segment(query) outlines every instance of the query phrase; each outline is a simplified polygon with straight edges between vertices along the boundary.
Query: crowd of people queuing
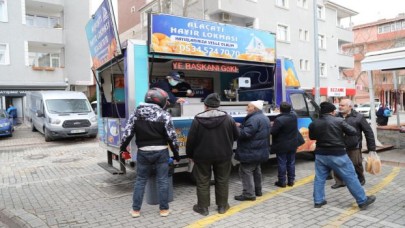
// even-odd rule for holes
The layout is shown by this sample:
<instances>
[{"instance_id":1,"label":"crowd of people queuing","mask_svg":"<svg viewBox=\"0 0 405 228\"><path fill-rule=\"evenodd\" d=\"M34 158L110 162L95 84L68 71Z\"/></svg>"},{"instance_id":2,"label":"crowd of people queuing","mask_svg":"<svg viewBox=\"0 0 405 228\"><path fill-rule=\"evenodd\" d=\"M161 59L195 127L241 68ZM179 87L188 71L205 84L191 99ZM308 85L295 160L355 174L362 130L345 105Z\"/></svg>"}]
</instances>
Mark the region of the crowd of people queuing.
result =
<instances>
[{"instance_id":1,"label":"crowd of people queuing","mask_svg":"<svg viewBox=\"0 0 405 228\"><path fill-rule=\"evenodd\" d=\"M283 101L280 105L280 113L271 125L269 118L263 113L263 101L259 100L250 102L246 108L247 114L241 123L237 123L230 115L219 109L221 103L220 96L216 93L211 93L204 100L205 111L196 115L190 128L186 145L186 155L194 164L194 175L196 182L197 203L192 207L194 211L206 217L209 213L211 172L214 176L215 188L215 200L218 213L223 214L229 210L229 182L232 165L233 145L237 140L237 148L235 152L235 159L239 161L239 174L242 184L241 194L233 197L237 201L254 201L258 197L262 196L262 181L261 164L268 160L270 150L276 154L278 165L278 174L275 186L283 188L295 185L295 157L297 148L305 142L297 127L297 117L290 104ZM332 188L347 187L355 199L360 209L364 209L375 201L376 197L372 195L367 196L362 186L365 182L363 170L361 152L362 132L364 132L369 150L375 151L374 135L363 116L355 111L349 99L342 99L339 106L339 114L335 112L336 107L331 103L323 101L320 105L320 117L312 122L309 127L309 138L316 141L315 158L315 174L313 194L314 207L319 208L326 204L325 187L326 177L333 171L336 183ZM170 102L182 102L168 94L168 89L152 88L145 94L145 103L140 104L129 118L121 142L120 150L126 152L132 137L136 136L137 153L136 180L134 187L132 208L130 215L139 218L146 184L151 173L155 169L158 186L160 215L164 217L169 215L168 193L169 189L168 172L169 146L176 161L180 161L178 140L170 114L165 110ZM178 75L173 74L169 80L176 79ZM270 134L274 138L270 147Z\"/></svg>"}]
</instances>

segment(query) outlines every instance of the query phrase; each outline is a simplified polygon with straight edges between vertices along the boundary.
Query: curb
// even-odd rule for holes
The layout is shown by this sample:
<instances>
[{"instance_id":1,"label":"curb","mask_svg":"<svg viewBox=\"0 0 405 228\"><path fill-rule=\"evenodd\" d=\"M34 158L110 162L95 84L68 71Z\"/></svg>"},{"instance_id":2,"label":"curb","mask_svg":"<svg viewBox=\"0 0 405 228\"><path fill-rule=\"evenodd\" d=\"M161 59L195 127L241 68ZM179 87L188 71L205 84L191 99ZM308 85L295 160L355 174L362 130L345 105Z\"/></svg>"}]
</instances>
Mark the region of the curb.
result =
<instances>
[{"instance_id":1,"label":"curb","mask_svg":"<svg viewBox=\"0 0 405 228\"><path fill-rule=\"evenodd\" d=\"M33 228L40 227L49 228L49 226L39 218L36 216L28 212L23 209L3 209L1 210L0 211L0 221L10 227L28 227Z\"/></svg>"},{"instance_id":2,"label":"curb","mask_svg":"<svg viewBox=\"0 0 405 228\"><path fill-rule=\"evenodd\" d=\"M385 165L393 166L398 167L405 167L405 162L388 161L383 160L381 160L381 163Z\"/></svg>"}]
</instances>

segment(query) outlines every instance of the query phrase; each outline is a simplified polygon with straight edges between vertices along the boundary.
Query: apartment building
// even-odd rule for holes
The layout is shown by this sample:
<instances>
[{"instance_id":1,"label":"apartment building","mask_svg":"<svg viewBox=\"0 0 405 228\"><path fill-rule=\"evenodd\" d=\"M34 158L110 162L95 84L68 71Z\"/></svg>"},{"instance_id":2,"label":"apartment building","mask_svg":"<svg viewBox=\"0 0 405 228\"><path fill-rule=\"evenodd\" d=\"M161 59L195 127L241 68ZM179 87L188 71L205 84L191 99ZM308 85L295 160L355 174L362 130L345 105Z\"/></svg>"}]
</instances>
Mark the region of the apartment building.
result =
<instances>
[{"instance_id":1,"label":"apartment building","mask_svg":"<svg viewBox=\"0 0 405 228\"><path fill-rule=\"evenodd\" d=\"M25 95L27 91L38 90L69 90L84 91L88 96L95 92L88 89L94 85L88 48L85 31L85 25L89 19L90 11L88 1L76 0L0 0L0 108L5 108L12 102L17 108L20 121L24 116Z\"/></svg>"},{"instance_id":2,"label":"apartment building","mask_svg":"<svg viewBox=\"0 0 405 228\"><path fill-rule=\"evenodd\" d=\"M121 41L128 39L147 39L147 14L151 12L158 12L214 21L230 24L275 32L277 36L277 56L289 58L293 60L296 67L301 86L312 94L315 83L314 19L314 15L317 15L318 37L319 70L322 101L328 99L328 91L333 88L341 88L345 92L341 95L350 96L355 95L355 86L352 78L343 73L353 67L353 56L349 53L343 51L342 46L353 41L353 35L349 26L344 27L343 23L358 13L331 1L317 0L315 12L312 0L274 0L270 1L256 0L239 0L237 5L233 0L189 0L185 1L153 0L147 0L142 7L134 6L119 7L131 0L120 0L117 8L126 10L130 9L135 11L131 17L140 17L140 23L134 24L126 31L121 33ZM119 16L119 23L125 19ZM123 12L119 10L119 15Z\"/></svg>"},{"instance_id":3,"label":"apartment building","mask_svg":"<svg viewBox=\"0 0 405 228\"><path fill-rule=\"evenodd\" d=\"M345 44L343 49L354 54L354 70L347 72L355 78L357 92L355 97L356 103L364 103L369 102L369 83L367 73L361 71L361 61L365 58L365 54L368 52L383 50L392 48L405 47L405 14L401 14L396 17L389 19L384 19L365 24L355 26L353 29L354 37L354 42L350 44ZM384 104L388 104L392 107L396 107L394 99L397 93L397 100L403 110L405 98L405 70L397 71L398 85L398 91L394 90L393 71L373 71L374 92L375 98L378 98Z\"/></svg>"}]
</instances>

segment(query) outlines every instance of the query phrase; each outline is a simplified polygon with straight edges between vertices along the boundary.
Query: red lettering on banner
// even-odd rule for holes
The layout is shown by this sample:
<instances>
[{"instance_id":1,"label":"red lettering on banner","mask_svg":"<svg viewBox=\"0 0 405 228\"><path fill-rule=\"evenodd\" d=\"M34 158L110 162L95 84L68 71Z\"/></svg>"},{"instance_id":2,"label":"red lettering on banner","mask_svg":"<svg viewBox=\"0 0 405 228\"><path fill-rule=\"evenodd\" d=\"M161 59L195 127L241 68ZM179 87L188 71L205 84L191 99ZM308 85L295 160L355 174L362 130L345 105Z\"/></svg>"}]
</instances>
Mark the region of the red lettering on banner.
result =
<instances>
[{"instance_id":1,"label":"red lettering on banner","mask_svg":"<svg viewBox=\"0 0 405 228\"><path fill-rule=\"evenodd\" d=\"M176 70L190 70L199 71L218 72L222 72L237 73L240 71L239 70L238 66L234 65L221 64L215 63L202 63L186 62L182 62L174 61L172 64L173 69Z\"/></svg>"}]
</instances>

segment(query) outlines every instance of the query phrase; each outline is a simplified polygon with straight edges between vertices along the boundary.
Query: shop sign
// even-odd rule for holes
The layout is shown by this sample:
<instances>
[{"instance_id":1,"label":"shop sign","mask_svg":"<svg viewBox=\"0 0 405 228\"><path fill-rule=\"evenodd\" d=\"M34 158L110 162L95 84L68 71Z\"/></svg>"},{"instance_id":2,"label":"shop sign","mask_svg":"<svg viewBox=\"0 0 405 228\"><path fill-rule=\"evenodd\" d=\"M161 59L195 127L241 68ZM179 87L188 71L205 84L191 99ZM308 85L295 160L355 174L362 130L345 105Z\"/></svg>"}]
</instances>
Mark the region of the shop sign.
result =
<instances>
[{"instance_id":1,"label":"shop sign","mask_svg":"<svg viewBox=\"0 0 405 228\"><path fill-rule=\"evenodd\" d=\"M21 90L0 90L0 95L12 95L10 96L15 95L27 95L25 94L29 91Z\"/></svg>"},{"instance_id":2,"label":"shop sign","mask_svg":"<svg viewBox=\"0 0 405 228\"><path fill-rule=\"evenodd\" d=\"M218 63L213 63L193 62L182 62L174 61L173 64L173 69L176 70L189 70L198 71L217 72L238 73L239 73L239 67L235 65L224 64Z\"/></svg>"},{"instance_id":3,"label":"shop sign","mask_svg":"<svg viewBox=\"0 0 405 228\"><path fill-rule=\"evenodd\" d=\"M327 96L330 97L342 97L346 96L346 88L344 87L328 87Z\"/></svg>"},{"instance_id":4,"label":"shop sign","mask_svg":"<svg viewBox=\"0 0 405 228\"><path fill-rule=\"evenodd\" d=\"M115 19L112 12L113 12L111 0L103 0L102 4L99 7L87 24L85 28L88 42L92 59L93 64L93 68L97 69L98 68L109 61L117 55L121 55L121 49L118 35L117 30L115 24Z\"/></svg>"},{"instance_id":5,"label":"shop sign","mask_svg":"<svg viewBox=\"0 0 405 228\"><path fill-rule=\"evenodd\" d=\"M276 39L275 34L267 31L214 22L161 14L151 14L151 27L148 39L150 47L149 52L193 56L236 60L251 61L265 63L275 63L275 51Z\"/></svg>"}]
</instances>

